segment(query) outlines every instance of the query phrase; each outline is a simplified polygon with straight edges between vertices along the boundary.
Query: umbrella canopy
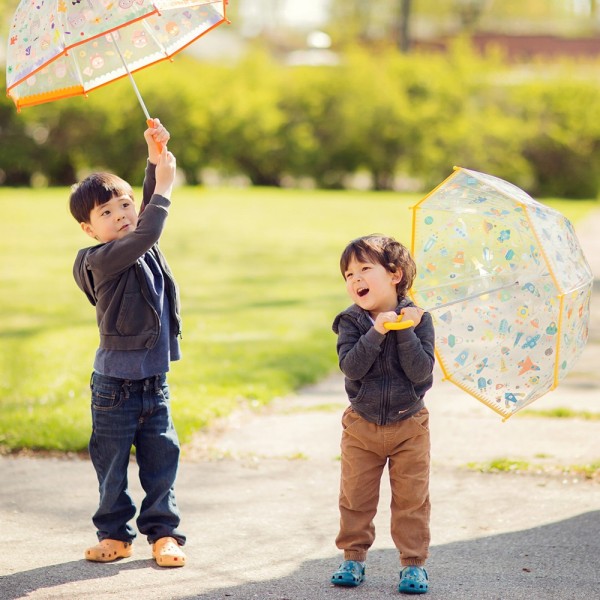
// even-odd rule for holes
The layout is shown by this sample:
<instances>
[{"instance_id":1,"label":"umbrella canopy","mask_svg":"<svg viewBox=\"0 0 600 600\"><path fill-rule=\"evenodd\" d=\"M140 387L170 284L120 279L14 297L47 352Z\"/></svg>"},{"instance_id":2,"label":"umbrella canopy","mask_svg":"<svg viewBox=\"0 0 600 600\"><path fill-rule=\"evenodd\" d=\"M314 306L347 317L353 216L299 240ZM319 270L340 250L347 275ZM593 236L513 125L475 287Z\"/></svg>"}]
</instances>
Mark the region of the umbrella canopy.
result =
<instances>
[{"instance_id":1,"label":"umbrella canopy","mask_svg":"<svg viewBox=\"0 0 600 600\"><path fill-rule=\"evenodd\" d=\"M225 21L227 0L85 0L22 0L15 12L9 34L7 57L7 92L18 108L34 105L76 95L83 95L92 90L147 66L170 57Z\"/></svg>"},{"instance_id":2,"label":"umbrella canopy","mask_svg":"<svg viewBox=\"0 0 600 600\"><path fill-rule=\"evenodd\" d=\"M588 335L589 309L593 277L570 222L558 212L536 201L516 186L490 175L457 167L450 176L413 208L412 253L420 269L410 294L416 303L431 311L436 329L436 353L445 377L506 418L554 388L571 369L584 348Z\"/></svg>"}]
</instances>

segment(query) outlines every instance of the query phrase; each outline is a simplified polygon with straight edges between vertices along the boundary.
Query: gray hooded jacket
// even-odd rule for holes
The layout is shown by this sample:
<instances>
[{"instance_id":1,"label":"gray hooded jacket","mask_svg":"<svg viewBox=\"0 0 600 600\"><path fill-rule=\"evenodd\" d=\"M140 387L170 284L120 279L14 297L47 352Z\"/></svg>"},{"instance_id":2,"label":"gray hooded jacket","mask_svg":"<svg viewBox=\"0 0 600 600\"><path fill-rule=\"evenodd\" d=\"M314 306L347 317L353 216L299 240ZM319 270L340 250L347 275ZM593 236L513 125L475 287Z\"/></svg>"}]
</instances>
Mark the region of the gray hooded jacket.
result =
<instances>
[{"instance_id":1,"label":"gray hooded jacket","mask_svg":"<svg viewBox=\"0 0 600 600\"><path fill-rule=\"evenodd\" d=\"M159 337L161 325L140 260L146 252L152 252L164 273L165 287L171 313L172 329L179 336L181 329L178 288L166 261L157 244L167 218L170 200L153 192L155 187L155 165L147 163L143 191L143 200L136 229L122 238L80 250L74 263L73 272L76 283L95 307L100 336L100 348L111 350L137 350L153 348Z\"/></svg>"},{"instance_id":2,"label":"gray hooded jacket","mask_svg":"<svg viewBox=\"0 0 600 600\"><path fill-rule=\"evenodd\" d=\"M345 374L345 388L353 409L366 420L381 425L397 422L415 414L424 407L424 395L433 385L434 349L434 330L431 315L426 311L417 327L394 331L383 335L375 330L367 312L356 305L352 305L336 317L333 324L333 330L338 335L337 348L340 369ZM404 298L399 301L396 312L407 306L415 306L410 300Z\"/></svg>"}]
</instances>

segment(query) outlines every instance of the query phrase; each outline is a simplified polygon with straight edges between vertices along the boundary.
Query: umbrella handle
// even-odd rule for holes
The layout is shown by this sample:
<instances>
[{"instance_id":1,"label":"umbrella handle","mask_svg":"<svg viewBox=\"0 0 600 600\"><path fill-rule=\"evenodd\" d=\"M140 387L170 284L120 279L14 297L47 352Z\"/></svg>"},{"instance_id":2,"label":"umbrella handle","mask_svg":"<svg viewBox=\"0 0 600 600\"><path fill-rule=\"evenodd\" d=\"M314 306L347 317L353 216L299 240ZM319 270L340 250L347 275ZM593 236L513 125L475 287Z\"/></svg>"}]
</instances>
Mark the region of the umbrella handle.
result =
<instances>
[{"instance_id":1,"label":"umbrella handle","mask_svg":"<svg viewBox=\"0 0 600 600\"><path fill-rule=\"evenodd\" d=\"M162 152L164 145L161 143L155 142L155 144L157 148L159 153L163 153ZM154 120L151 118L147 118L146 123L149 127L154 127Z\"/></svg>"},{"instance_id":2,"label":"umbrella handle","mask_svg":"<svg viewBox=\"0 0 600 600\"><path fill-rule=\"evenodd\" d=\"M384 328L390 330L402 330L414 326L414 321L410 320L402 321L403 315L398 315L398 318L396 322L388 322L384 323Z\"/></svg>"}]
</instances>

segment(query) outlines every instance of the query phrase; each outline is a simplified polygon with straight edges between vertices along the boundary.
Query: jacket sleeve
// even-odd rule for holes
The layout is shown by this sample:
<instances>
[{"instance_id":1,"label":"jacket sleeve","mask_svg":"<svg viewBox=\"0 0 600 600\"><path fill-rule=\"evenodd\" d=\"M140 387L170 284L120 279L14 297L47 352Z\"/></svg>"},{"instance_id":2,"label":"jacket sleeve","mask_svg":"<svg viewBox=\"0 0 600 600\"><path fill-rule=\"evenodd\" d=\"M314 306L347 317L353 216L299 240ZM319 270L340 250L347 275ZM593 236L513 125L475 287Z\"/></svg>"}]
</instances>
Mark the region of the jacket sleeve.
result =
<instances>
[{"instance_id":1,"label":"jacket sleeve","mask_svg":"<svg viewBox=\"0 0 600 600\"><path fill-rule=\"evenodd\" d=\"M139 218L136 229L123 237L98 246L88 253L86 266L96 272L100 273L106 278L120 273L131 266L158 241L163 230L168 213L170 200L154 193L143 214Z\"/></svg>"},{"instance_id":2,"label":"jacket sleeve","mask_svg":"<svg viewBox=\"0 0 600 600\"><path fill-rule=\"evenodd\" d=\"M349 380L359 380L365 376L379 355L384 336L379 334L372 326L365 334L361 334L353 319L347 316L342 316L337 323L338 336L337 349L340 369Z\"/></svg>"},{"instance_id":3,"label":"jacket sleeve","mask_svg":"<svg viewBox=\"0 0 600 600\"><path fill-rule=\"evenodd\" d=\"M155 174L156 170L156 165L152 163L148 160L146 165L145 174L142 190L143 191L142 202L139 213L141 215L150 201L154 192L156 185L156 178Z\"/></svg>"},{"instance_id":4,"label":"jacket sleeve","mask_svg":"<svg viewBox=\"0 0 600 600\"><path fill-rule=\"evenodd\" d=\"M435 343L433 322L430 314L425 312L422 317L421 322L414 328L396 331L396 336L398 356L402 369L413 384L421 383L431 377L435 361L434 347Z\"/></svg>"}]
</instances>

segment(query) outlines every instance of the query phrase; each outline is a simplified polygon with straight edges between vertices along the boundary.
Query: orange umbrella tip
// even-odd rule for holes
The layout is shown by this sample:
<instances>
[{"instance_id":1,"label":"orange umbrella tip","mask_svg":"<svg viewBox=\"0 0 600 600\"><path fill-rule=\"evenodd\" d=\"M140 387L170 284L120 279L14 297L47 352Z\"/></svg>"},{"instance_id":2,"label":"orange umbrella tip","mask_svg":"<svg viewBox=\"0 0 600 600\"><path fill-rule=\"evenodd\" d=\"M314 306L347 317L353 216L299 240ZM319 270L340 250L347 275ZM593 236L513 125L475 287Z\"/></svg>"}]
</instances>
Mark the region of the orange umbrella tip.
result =
<instances>
[{"instance_id":1,"label":"orange umbrella tip","mask_svg":"<svg viewBox=\"0 0 600 600\"><path fill-rule=\"evenodd\" d=\"M7 92L6 96L11 99L14 103L17 110L17 114L21 112L21 107L18 98L14 98L9 90Z\"/></svg>"}]
</instances>

